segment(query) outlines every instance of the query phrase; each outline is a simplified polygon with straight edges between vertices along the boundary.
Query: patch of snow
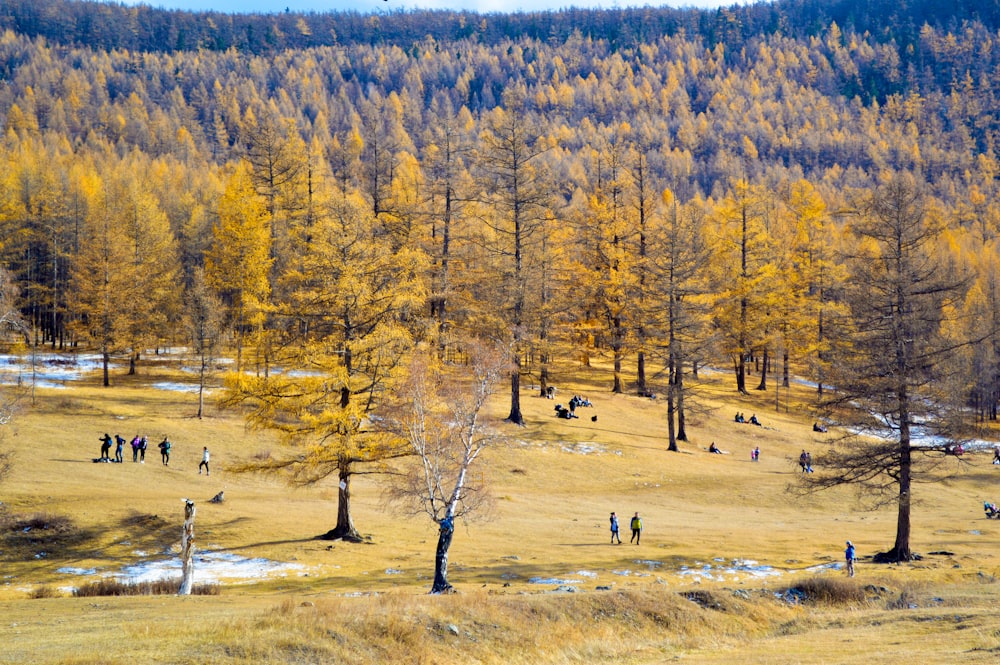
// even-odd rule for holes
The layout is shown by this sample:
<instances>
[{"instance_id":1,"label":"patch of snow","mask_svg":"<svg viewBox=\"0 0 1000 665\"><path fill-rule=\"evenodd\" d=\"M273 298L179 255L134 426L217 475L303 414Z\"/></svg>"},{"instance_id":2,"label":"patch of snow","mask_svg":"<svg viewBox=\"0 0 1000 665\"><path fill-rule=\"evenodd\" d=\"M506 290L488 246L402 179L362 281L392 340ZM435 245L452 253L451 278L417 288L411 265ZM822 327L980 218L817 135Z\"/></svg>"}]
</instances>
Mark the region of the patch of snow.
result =
<instances>
[{"instance_id":1,"label":"patch of snow","mask_svg":"<svg viewBox=\"0 0 1000 665\"><path fill-rule=\"evenodd\" d=\"M597 453L602 453L606 450L604 446L595 442L590 442L568 443L564 442L560 446L563 451L573 453L587 455Z\"/></svg>"},{"instance_id":2,"label":"patch of snow","mask_svg":"<svg viewBox=\"0 0 1000 665\"><path fill-rule=\"evenodd\" d=\"M60 567L55 571L62 574L83 576L86 575L95 575L97 572L95 568Z\"/></svg>"},{"instance_id":3,"label":"patch of snow","mask_svg":"<svg viewBox=\"0 0 1000 665\"><path fill-rule=\"evenodd\" d=\"M403 571L398 569L391 568L387 568L385 571L386 576L387 575L396 575L403 574Z\"/></svg>"},{"instance_id":4,"label":"patch of snow","mask_svg":"<svg viewBox=\"0 0 1000 665\"><path fill-rule=\"evenodd\" d=\"M196 583L218 583L224 580L242 580L257 579L275 576L283 577L289 573L305 569L301 564L279 562L261 558L247 558L225 552L204 551L194 555L194 572ZM171 558L149 561L130 565L111 575L120 581L137 582L149 582L180 577L182 564L180 558Z\"/></svg>"},{"instance_id":5,"label":"patch of snow","mask_svg":"<svg viewBox=\"0 0 1000 665\"><path fill-rule=\"evenodd\" d=\"M661 561L649 560L635 560L634 563L647 566L651 570L659 567L663 565Z\"/></svg>"},{"instance_id":6,"label":"patch of snow","mask_svg":"<svg viewBox=\"0 0 1000 665\"><path fill-rule=\"evenodd\" d=\"M529 583L534 584L561 585L568 585L579 584L583 582L583 580L577 579L565 579L550 577L533 577L528 580Z\"/></svg>"},{"instance_id":7,"label":"patch of snow","mask_svg":"<svg viewBox=\"0 0 1000 665\"><path fill-rule=\"evenodd\" d=\"M182 392L197 393L199 389L198 384L191 384L175 382L158 382L151 384L152 388L159 390L177 392ZM206 394L212 392L206 388L205 392Z\"/></svg>"}]
</instances>

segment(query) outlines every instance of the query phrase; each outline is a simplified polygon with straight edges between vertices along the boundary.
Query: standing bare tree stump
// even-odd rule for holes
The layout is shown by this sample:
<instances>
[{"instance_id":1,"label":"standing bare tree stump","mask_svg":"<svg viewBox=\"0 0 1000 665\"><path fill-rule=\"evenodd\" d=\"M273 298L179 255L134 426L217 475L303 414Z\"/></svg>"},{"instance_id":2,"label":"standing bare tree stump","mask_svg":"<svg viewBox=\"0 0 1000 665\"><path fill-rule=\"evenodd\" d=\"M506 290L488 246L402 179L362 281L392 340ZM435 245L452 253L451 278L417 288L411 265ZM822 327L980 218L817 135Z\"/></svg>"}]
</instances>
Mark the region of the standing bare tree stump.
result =
<instances>
[{"instance_id":1,"label":"standing bare tree stump","mask_svg":"<svg viewBox=\"0 0 1000 665\"><path fill-rule=\"evenodd\" d=\"M193 587L194 568L193 563L194 541L194 521L196 511L194 501L185 499L185 518L182 535L182 580L178 595L190 595Z\"/></svg>"}]
</instances>

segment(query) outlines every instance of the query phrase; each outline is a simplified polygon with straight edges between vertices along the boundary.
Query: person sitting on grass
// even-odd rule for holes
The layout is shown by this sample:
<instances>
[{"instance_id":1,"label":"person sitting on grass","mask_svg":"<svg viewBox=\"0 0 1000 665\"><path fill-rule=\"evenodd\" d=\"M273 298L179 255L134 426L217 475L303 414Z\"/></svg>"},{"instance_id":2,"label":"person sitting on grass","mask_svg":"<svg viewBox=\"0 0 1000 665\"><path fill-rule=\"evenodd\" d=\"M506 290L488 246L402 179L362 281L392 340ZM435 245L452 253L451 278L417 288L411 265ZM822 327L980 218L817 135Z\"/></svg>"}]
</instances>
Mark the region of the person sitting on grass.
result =
<instances>
[{"instance_id":1,"label":"person sitting on grass","mask_svg":"<svg viewBox=\"0 0 1000 665\"><path fill-rule=\"evenodd\" d=\"M708 451L711 453L720 454L722 454L722 452L716 445L714 441L710 444Z\"/></svg>"}]
</instances>

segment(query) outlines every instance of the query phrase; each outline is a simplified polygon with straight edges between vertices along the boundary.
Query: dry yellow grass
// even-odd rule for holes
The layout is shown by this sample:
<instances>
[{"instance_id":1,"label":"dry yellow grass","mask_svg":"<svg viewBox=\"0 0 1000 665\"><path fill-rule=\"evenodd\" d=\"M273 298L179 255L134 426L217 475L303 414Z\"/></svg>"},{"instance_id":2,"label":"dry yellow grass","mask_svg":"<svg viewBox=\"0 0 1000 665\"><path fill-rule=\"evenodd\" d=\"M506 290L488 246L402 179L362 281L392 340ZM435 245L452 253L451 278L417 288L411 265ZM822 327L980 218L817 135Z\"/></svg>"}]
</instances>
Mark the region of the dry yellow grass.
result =
<instances>
[{"instance_id":1,"label":"dry yellow grass","mask_svg":"<svg viewBox=\"0 0 1000 665\"><path fill-rule=\"evenodd\" d=\"M698 383L705 412L689 421L689 440L679 453L666 453L663 401L609 394L606 368L567 367L557 402L579 392L596 402L576 420L555 419L552 402L526 392L521 401L529 425L511 429L511 445L491 452L482 471L491 479L497 499L493 519L458 527L452 549L450 579L460 593L445 597L428 597L437 529L427 518L402 516L385 508L375 479L360 476L353 485L355 524L370 539L360 546L314 539L333 525L336 495L332 483L293 490L277 479L229 473L226 465L281 446L271 434L246 431L239 416L214 410L198 421L194 395L150 389L149 382L172 377L163 366L107 389L85 380L62 390L38 391L35 406L10 425L0 446L15 451L15 468L0 490L7 514L43 514L67 520L72 527L39 559L25 543L0 553L0 663L273 663L296 662L532 663L596 662L611 657L631 663L653 663L678 657L697 663L851 663L909 656L919 662L994 662L1000 650L1000 636L991 619L1000 568L995 550L1000 522L983 518L981 504L995 489L997 470L985 455L963 466L950 481L917 488L912 546L926 558L906 566L874 566L864 558L893 544L894 512L864 512L848 490L804 497L785 491L797 478L796 456L803 447L819 455L827 444L811 431L808 390L794 388L775 412L774 393L737 397L728 374L705 374ZM220 597L72 598L64 588L87 581L59 569L93 568L104 574L177 545L185 496L199 502L196 531L199 547L302 565L301 572L251 583L225 582ZM812 572L811 567L840 561L844 540L852 539L862 557L854 584L865 600L795 606L773 596L798 581L842 575L839 570ZM132 464L130 449L123 465L93 464L103 432L148 435L153 445L167 433L175 445L169 469L151 449L144 465ZM735 560L752 560L781 572L770 578L722 573ZM610 546L606 517L612 509L621 516L625 545ZM637 510L645 521L642 545L628 545L628 517ZM578 593L552 594L553 585L530 583L532 577L574 580ZM203 444L214 453L211 477L196 473ZM736 410L758 414L765 428L732 423ZM206 500L224 488L226 503L212 506ZM763 451L759 463L748 458L755 444ZM711 440L729 455L707 454ZM502 416L507 405L501 396L494 408ZM711 577L690 572L711 565Z\"/></svg>"}]
</instances>

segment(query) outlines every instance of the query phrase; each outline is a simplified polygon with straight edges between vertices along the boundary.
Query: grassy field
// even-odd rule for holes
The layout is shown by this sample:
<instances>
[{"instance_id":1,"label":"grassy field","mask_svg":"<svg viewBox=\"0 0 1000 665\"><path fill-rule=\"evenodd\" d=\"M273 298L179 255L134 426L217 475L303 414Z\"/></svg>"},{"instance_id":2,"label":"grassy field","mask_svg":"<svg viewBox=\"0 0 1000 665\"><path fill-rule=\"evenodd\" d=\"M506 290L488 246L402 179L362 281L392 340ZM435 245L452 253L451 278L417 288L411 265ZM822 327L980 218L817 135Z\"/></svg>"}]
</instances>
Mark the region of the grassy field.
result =
<instances>
[{"instance_id":1,"label":"grassy field","mask_svg":"<svg viewBox=\"0 0 1000 665\"><path fill-rule=\"evenodd\" d=\"M492 451L481 469L497 497L490 519L457 526L449 576L459 593L429 597L437 528L427 517L399 515L385 505L377 477L361 476L353 484L354 520L367 542L354 544L316 540L335 523L336 493L333 483L293 489L277 478L233 474L226 466L282 446L271 434L246 431L239 415L210 408L205 419L195 419L195 395L152 388L155 382L184 380L177 368L164 362L102 389L96 378L70 382L62 389L36 390L34 405L5 427L0 449L14 451L14 470L0 486L4 529L0 535L0 663L592 663L612 657L623 662L857 663L909 658L922 663L997 662L1000 636L992 615L998 594L1000 520L985 520L981 501L1000 499L999 472L987 454L967 455L949 480L916 488L912 544L923 560L900 566L874 565L870 556L893 545L895 511L867 512L849 490L804 496L793 492L802 448L821 461L827 436L812 432L808 388L793 388L776 410L774 393L738 397L727 374L711 373L692 383L701 396L680 453L666 453L664 402L609 393L610 375L601 366L563 368L558 402L583 393L596 404L572 421L554 418L553 403L526 391L521 403L529 425L510 429L510 444ZM218 596L74 597L71 589L137 564L177 558L185 497L197 501L196 546L232 560L286 565L267 577L217 573ZM102 433L146 434L152 443L144 464L111 464L95 464ZM859 548L858 575L849 580L839 565L847 538ZM641 545L628 544L628 518L638 511L645 522ZM175 442L170 467L162 466L154 446L166 434ZM625 545L609 545L608 514L620 515ZM731 422L736 410L759 415L764 428ZM203 444L213 453L211 477L197 474ZM760 462L749 461L753 446L761 447ZM712 440L728 454L708 454ZM507 413L502 397L495 403L496 415ZM206 501L224 489L224 504Z\"/></svg>"}]
</instances>

